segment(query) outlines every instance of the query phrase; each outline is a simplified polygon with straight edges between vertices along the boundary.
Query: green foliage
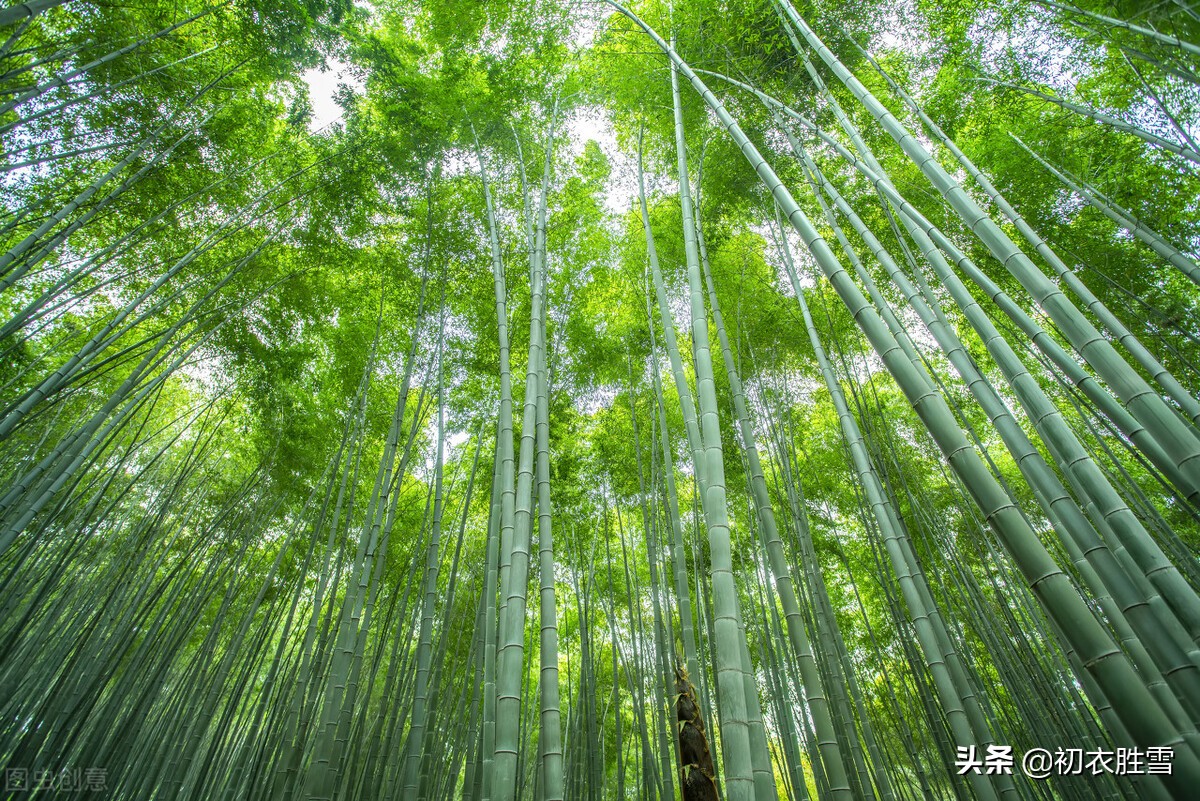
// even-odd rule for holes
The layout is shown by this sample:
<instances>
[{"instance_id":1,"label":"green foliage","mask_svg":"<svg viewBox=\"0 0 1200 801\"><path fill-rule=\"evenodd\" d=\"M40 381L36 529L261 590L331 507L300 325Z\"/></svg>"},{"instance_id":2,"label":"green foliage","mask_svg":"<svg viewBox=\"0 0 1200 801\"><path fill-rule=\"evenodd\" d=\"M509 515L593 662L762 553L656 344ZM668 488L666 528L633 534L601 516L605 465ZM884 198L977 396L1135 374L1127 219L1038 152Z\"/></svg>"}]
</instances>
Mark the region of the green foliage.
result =
<instances>
[{"instance_id":1,"label":"green foliage","mask_svg":"<svg viewBox=\"0 0 1200 801\"><path fill-rule=\"evenodd\" d=\"M538 190L548 164L545 323L558 658L568 794L597 800L639 787L664 798L658 765L675 733L663 676L698 656L697 691L715 723L710 548L680 401L668 368L635 186L637 158L646 164L648 213L687 379L696 386L669 63L639 28L607 6L553 2L255 0L217 5L72 2L39 14L0 51L0 247L0 584L0 680L11 725L0 739L5 764L52 768L106 764L116 798L366 798L396 794L407 747L420 754L423 797L478 797L482 789L487 615L512 597L486 598L489 542L513 559L497 424L502 384L490 224L500 241L518 468L534 298L530 278ZM919 643L917 618L849 450L829 387L841 387L919 575L967 676L961 689L985 696L993 741L1029 745L1104 743L1112 730L1018 566L861 328L867 310L849 310L796 239L787 240L836 380L827 387L784 264L773 198L704 100L684 80L683 127L707 261L758 441L744 444L710 322L736 595L772 746L793 750L809 783L824 756L803 734L817 688L804 686L777 592L743 447L759 453L803 628L844 749L903 794L952 797L954 745L936 660ZM874 0L793 4L861 83L923 140L935 141L857 48L863 45L1193 398L1200 384L1200 298L1195 283L1032 161L1010 133L1194 258L1200 241L1200 182L1192 165L1127 133L1013 87L1037 89L1177 140L1196 130L1196 58L1129 30L1022 0L917 1L910 20ZM1070 341L815 53L808 53L828 93L807 72L773 0L646 0L635 7L703 77L835 251L838 244L772 111L713 72L747 83L808 116L845 147L855 144L834 115L835 100L891 185L1065 348ZM1084 389L1062 378L977 284L967 287L1030 373L1186 590L1197 585L1198 501ZM1119 623L1069 553L1038 491L871 248L841 215L846 237L912 341L932 391L945 398L1021 514L1111 635ZM798 126L792 132L906 274L923 276L971 358L1106 542L1118 543L983 341L871 182ZM426 740L408 743L439 444L445 452ZM521 664L522 798L538 783L540 619L531 589ZM1075 2L1075 7L1200 41L1200 24L1180 4ZM313 133L314 96L301 74L335 60L362 80L340 92L341 122ZM1020 235L943 146L933 154L1019 243ZM1164 590L1152 606L1191 648L1186 599ZM687 654L675 568L687 576L698 654ZM1196 718L1189 686L1168 671L1160 690L1181 703L1171 720ZM1123 781L1104 776L1086 788L1054 786L1065 799L1126 791ZM529 581L542 583L535 521ZM1122 554L1139 592L1153 584ZM495 209L490 221L479 172L484 171ZM137 44L69 79L54 79Z\"/></svg>"}]
</instances>

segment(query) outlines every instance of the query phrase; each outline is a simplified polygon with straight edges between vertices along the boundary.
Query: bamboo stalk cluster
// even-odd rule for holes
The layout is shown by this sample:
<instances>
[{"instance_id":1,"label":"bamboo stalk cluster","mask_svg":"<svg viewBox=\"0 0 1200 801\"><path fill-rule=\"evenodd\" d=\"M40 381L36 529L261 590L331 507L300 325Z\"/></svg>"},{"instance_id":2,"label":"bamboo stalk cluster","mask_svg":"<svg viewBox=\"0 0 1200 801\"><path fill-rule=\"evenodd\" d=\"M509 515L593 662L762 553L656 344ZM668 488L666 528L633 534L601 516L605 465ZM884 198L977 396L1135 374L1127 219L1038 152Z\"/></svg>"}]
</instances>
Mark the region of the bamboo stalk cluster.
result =
<instances>
[{"instance_id":1,"label":"bamboo stalk cluster","mask_svg":"<svg viewBox=\"0 0 1200 801\"><path fill-rule=\"evenodd\" d=\"M1200 783L1200 574L1193 551L1200 517L1200 411L1196 377L1104 298L866 47L849 66L789 0L768 3L812 108L686 60L676 21L665 38L636 10L608 0L669 63L670 133L645 108L617 110L637 126L637 205L624 220L625 256L580 241L618 241L583 156L565 155L571 76L528 105L536 127L465 108L458 143L422 143L394 163L395 123L421 106L377 74L342 131L313 135L263 107L290 55L258 54L224 38L224 5L176 16L130 42L80 42L54 27L73 10L48 0L0 10L0 26L16 26L0 50L0 141L4 146L0 346L0 585L0 756L6 766L48 773L101 767L114 798L374 799L880 799L1189 798ZM1052 747L1171 753L1171 771L1052 777L955 769L963 750ZM1187 292L1200 282L1194 255L1083 178L1015 139L1039 167L1151 252ZM1186 127L1155 94L1179 141L1038 89L1025 92L1183 162L1200 160ZM745 225L708 196L718 128L762 185ZM748 335L744 291L757 259L776 271L747 303L780 303L776 326L798 343L782 358ZM1044 5L1149 43L1182 64L1200 50L1178 37L1076 8ZM647 155L669 154L667 192L650 190ZM587 383L589 371L612 376L608 400ZM106 103L124 118L101 132Z\"/></svg>"}]
</instances>

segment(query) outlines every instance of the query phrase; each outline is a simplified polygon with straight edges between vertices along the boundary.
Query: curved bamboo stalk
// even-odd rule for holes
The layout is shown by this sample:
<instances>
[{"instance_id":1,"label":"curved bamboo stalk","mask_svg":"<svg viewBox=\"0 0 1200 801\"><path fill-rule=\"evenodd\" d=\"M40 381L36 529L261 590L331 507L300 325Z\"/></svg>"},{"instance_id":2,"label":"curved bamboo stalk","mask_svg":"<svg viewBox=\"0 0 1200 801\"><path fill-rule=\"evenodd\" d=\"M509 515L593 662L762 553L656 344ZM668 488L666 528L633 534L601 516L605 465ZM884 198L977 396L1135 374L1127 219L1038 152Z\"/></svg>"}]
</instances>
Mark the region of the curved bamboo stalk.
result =
<instances>
[{"instance_id":1,"label":"curved bamboo stalk","mask_svg":"<svg viewBox=\"0 0 1200 801\"><path fill-rule=\"evenodd\" d=\"M1107 125L1116 130L1136 137L1147 143L1184 158L1194 163L1200 163L1200 154L1191 148L1163 138L1118 118L1031 88L993 79L981 78L981 80L1031 95L1051 103L1063 109Z\"/></svg>"},{"instance_id":2,"label":"curved bamboo stalk","mask_svg":"<svg viewBox=\"0 0 1200 801\"><path fill-rule=\"evenodd\" d=\"M1195 423L1200 424L1200 404L1092 292L1009 203L987 177L924 111L920 105L892 79L863 48L858 48L894 91L910 108L939 142L948 149L959 163L984 191L989 198L1055 272L1135 358ZM1191 267L1197 274L1192 279L1200 282L1200 270L1191 262Z\"/></svg>"},{"instance_id":3,"label":"curved bamboo stalk","mask_svg":"<svg viewBox=\"0 0 1200 801\"><path fill-rule=\"evenodd\" d=\"M957 426L942 397L923 388L893 338L771 168L718 99L672 48L639 17L612 0L607 2L636 23L676 65L702 97L766 185L887 366L931 432L938 445L1008 549L1049 614L1060 623L1063 633L1111 701L1136 743L1148 745L1184 746L1182 738L1124 657L1017 510L990 475ZM1200 762L1188 747L1177 749L1176 772L1166 783L1182 792L1200 780Z\"/></svg>"},{"instance_id":4,"label":"curved bamboo stalk","mask_svg":"<svg viewBox=\"0 0 1200 801\"><path fill-rule=\"evenodd\" d=\"M1200 54L1200 46L1187 42L1176 36L1172 36L1122 20L1048 0L1034 0L1044 6L1086 17L1114 28L1125 30L1141 35L1155 42L1180 49L1194 56Z\"/></svg>"},{"instance_id":5,"label":"curved bamboo stalk","mask_svg":"<svg viewBox=\"0 0 1200 801\"><path fill-rule=\"evenodd\" d=\"M1108 341L987 215L927 150L836 57L799 16L786 0L779 0L788 16L810 46L918 167L988 250L1026 290L1057 325L1079 353L1113 389L1133 415L1144 425L1161 447L1176 460L1178 468L1196 484L1200 484L1200 442L1162 399L1120 356Z\"/></svg>"},{"instance_id":6,"label":"curved bamboo stalk","mask_svg":"<svg viewBox=\"0 0 1200 801\"><path fill-rule=\"evenodd\" d=\"M1010 137L1042 166L1069 188L1081 196L1091 205L1111 220L1143 242L1196 284L1200 285L1200 265L1172 245L1130 213L1114 204L1089 185L1077 182L1027 146L1020 138L1010 132Z\"/></svg>"}]
</instances>

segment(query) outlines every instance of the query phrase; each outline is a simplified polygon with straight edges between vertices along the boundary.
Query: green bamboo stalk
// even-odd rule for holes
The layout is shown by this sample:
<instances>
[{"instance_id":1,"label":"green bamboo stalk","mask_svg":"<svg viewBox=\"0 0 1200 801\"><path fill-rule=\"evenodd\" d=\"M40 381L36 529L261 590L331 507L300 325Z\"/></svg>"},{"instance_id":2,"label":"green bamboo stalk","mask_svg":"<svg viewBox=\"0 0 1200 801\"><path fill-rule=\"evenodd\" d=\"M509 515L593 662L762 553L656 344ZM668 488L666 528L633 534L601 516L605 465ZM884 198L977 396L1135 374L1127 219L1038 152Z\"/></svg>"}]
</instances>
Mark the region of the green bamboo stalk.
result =
<instances>
[{"instance_id":1,"label":"green bamboo stalk","mask_svg":"<svg viewBox=\"0 0 1200 801\"><path fill-rule=\"evenodd\" d=\"M497 679L497 717L493 788L493 797L499 801L512 801L517 794L519 742L521 715L521 687L524 674L524 648L525 614L529 565L529 549L532 515L538 384L545 344L542 338L545 312L544 268L547 206L547 196L552 165L554 115L547 138L544 170L540 189L534 247L531 257L531 312L529 353L519 466L516 482L516 499L509 571L501 595L507 601L500 613Z\"/></svg>"},{"instance_id":2,"label":"green bamboo stalk","mask_svg":"<svg viewBox=\"0 0 1200 801\"><path fill-rule=\"evenodd\" d=\"M817 741L833 798L849 798L851 794L844 757L837 741L824 687L817 671L812 649L802 619L792 576L788 568L771 501L757 450L757 439L753 421L747 408L742 384L733 357L708 263L701 226L696 225L697 237L710 305L729 383L743 451L747 462L752 495L776 588L783 610L789 639L799 658L805 693L817 733Z\"/></svg>"},{"instance_id":3,"label":"green bamboo stalk","mask_svg":"<svg viewBox=\"0 0 1200 801\"><path fill-rule=\"evenodd\" d=\"M704 452L704 508L708 531L716 647L718 691L721 695L721 731L726 793L731 801L773 795L773 776L755 776L751 766L756 755L760 760L765 756L751 739L751 719L761 718L757 693L747 692L753 685L753 676L748 671L745 637L740 628L740 610L732 569L732 557L725 489L723 456L714 380L688 173L678 70L673 67L671 71L676 153L692 320L692 334L701 435Z\"/></svg>"},{"instance_id":4,"label":"green bamboo stalk","mask_svg":"<svg viewBox=\"0 0 1200 801\"><path fill-rule=\"evenodd\" d=\"M537 380L536 442L537 446L536 467L539 551L540 599L540 662L539 685L541 696L539 743L541 754L542 784L540 797L546 801L561 801L564 797L564 773L559 700L558 642L554 546L549 464L549 387L544 347L541 352ZM542 272L540 280L545 281L547 272L544 255L540 265ZM541 339L546 342L546 326L544 315L541 321Z\"/></svg>"},{"instance_id":5,"label":"green bamboo stalk","mask_svg":"<svg viewBox=\"0 0 1200 801\"><path fill-rule=\"evenodd\" d=\"M437 440L434 473L434 507L431 533L426 549L424 576L424 588L419 637L417 645L417 667L415 693L410 719L401 792L412 798L424 798L423 789L419 784L421 763L425 745L428 712L429 676L432 665L432 631L441 556L439 550L444 508L443 478L445 439L445 415L443 367L445 313L443 289L443 306L437 358Z\"/></svg>"}]
</instances>

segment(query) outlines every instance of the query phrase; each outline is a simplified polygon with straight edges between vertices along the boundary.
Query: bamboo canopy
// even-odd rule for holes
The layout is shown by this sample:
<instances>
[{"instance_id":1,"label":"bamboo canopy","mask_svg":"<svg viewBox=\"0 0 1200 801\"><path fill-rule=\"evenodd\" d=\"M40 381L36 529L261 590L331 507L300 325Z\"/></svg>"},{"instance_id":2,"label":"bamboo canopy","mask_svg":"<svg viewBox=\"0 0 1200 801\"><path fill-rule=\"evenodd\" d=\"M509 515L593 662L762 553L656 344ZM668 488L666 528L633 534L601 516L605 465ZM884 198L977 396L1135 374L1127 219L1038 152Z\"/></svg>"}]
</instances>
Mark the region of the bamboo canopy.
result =
<instances>
[{"instance_id":1,"label":"bamboo canopy","mask_svg":"<svg viewBox=\"0 0 1200 801\"><path fill-rule=\"evenodd\" d=\"M1193 799L1200 779L1200 15L1186 2L967 0L955 4L866 0L442 0L191 2L37 0L0 9L0 743L6 799L86 793L117 799L580 801L1064 801Z\"/></svg>"}]
</instances>

